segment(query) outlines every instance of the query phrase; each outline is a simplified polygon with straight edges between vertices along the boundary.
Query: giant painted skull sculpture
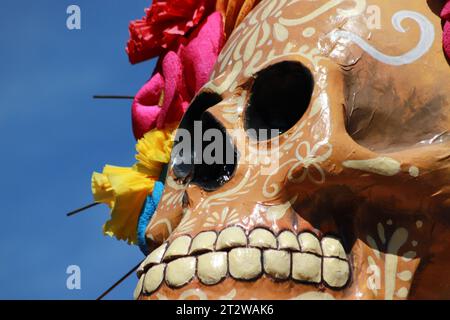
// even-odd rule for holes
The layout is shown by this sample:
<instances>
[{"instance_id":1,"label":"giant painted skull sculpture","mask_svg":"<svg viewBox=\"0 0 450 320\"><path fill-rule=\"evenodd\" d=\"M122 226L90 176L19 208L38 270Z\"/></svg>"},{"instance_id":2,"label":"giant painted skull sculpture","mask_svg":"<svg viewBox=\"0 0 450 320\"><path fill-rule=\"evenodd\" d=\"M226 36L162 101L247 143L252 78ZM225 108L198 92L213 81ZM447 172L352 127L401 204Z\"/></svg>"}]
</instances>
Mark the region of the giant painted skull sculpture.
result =
<instances>
[{"instance_id":1,"label":"giant painted skull sculpture","mask_svg":"<svg viewBox=\"0 0 450 320\"><path fill-rule=\"evenodd\" d=\"M312 1L290 0L265 0L260 3L234 32L222 52L210 81L193 102L181 125L190 130L194 120L201 120L205 128L216 127L228 133L235 129L280 129L280 134L267 142L259 135L250 136L244 132L235 141L245 141L250 145L248 155L270 159L256 163L243 160L239 144L235 145L237 165L210 165L203 163L184 167L174 159L169 170L162 200L147 230L148 242L154 249L137 271L140 279L134 296L143 299L285 299L327 298L354 299L450 298L450 67L442 51L442 29L438 13L445 2L420 0L330 0ZM255 148L264 142L268 148Z\"/></svg>"}]
</instances>

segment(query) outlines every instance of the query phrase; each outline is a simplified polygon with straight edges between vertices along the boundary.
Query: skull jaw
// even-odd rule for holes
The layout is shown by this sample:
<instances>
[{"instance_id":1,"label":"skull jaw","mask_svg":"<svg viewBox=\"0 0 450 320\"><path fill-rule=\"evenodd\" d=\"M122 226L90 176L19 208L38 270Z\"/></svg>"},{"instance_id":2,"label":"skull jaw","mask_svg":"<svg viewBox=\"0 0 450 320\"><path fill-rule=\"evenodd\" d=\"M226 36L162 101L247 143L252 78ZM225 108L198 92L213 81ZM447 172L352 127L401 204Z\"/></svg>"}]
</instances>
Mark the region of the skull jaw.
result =
<instances>
[{"instance_id":1,"label":"skull jaw","mask_svg":"<svg viewBox=\"0 0 450 320\"><path fill-rule=\"evenodd\" d=\"M277 280L263 272L251 280L235 279L228 271L226 275L219 283L212 285L204 285L195 275L184 285L179 288L168 285L164 279L155 291L140 294L138 299L228 299L289 299L302 298L369 299L423 299L448 297L450 289L445 278L448 261L450 261L448 243L449 232L445 220L445 208L435 208L428 206L426 210L419 211L416 204L414 210L401 210L384 199L376 199L371 203L365 203L351 192L336 192L334 188L317 190L317 199L309 196L310 202L294 203L284 218L279 221L277 230L273 234L279 234L284 228L296 232L306 230L320 235L329 234L345 235L344 242L346 246L351 268L350 280L342 288L332 288L325 283L317 284L297 281L290 276L289 279ZM246 234L259 227L265 227L247 219L235 223L245 230ZM218 233L226 227L217 225L212 228L198 228L195 232L187 233L192 239L199 233L212 230ZM318 214L324 211L320 201L326 204L327 212L335 212L334 216L328 217ZM182 234L176 236L172 233L168 238L170 243ZM415 201L422 202L420 198L416 197ZM368 196L363 191L360 195ZM302 213L301 217L295 210ZM341 198L332 195L339 194ZM266 214L262 212L259 217Z\"/></svg>"},{"instance_id":2,"label":"skull jaw","mask_svg":"<svg viewBox=\"0 0 450 320\"><path fill-rule=\"evenodd\" d=\"M305 284L297 281L290 280L280 281L266 275L251 281L236 280L229 275L219 283L215 285L204 285L196 278L181 288L173 288L162 282L158 289L150 294L140 293L137 297L141 300L170 299L221 299L225 300L238 299L280 300L293 299L346 299L350 300L367 299L445 299L450 293L449 280L447 274L450 248L445 244L444 238L449 237L448 231L439 233L439 237L429 249L428 253L423 257L411 258L410 254L397 255L387 254L380 252L378 256L372 248L362 241L357 240L351 252L352 278L346 287L338 290L322 285ZM396 262L396 267L392 268L392 261ZM430 264L430 256L434 260ZM370 264L373 260L378 264Z\"/></svg>"},{"instance_id":3,"label":"skull jaw","mask_svg":"<svg viewBox=\"0 0 450 320\"><path fill-rule=\"evenodd\" d=\"M323 300L344 299L349 300L372 299L404 299L408 298L414 274L420 261L415 259L412 263L411 277L408 281L405 276L403 280L398 279L391 265L392 261L384 264L382 268L391 269L394 274L382 275L383 271L371 268L368 257L373 254L372 249L362 242L358 242L353 249L352 256L352 277L344 287L339 289L330 287L323 283L319 284L307 283L303 281L274 279L271 275L263 274L253 280L238 280L229 274L216 285L205 285L196 276L187 284L179 288L175 288L163 281L155 291L149 294L143 293L136 297L141 300L208 300L311 300ZM399 261L401 257L395 256L395 261Z\"/></svg>"},{"instance_id":4,"label":"skull jaw","mask_svg":"<svg viewBox=\"0 0 450 320\"><path fill-rule=\"evenodd\" d=\"M140 295L139 300L158 300L162 299L177 300L255 300L306 300L310 299L319 300L333 300L337 298L341 299L345 297L345 293L332 291L330 289L301 284L292 281L284 282L277 282L267 277L263 277L253 282L243 282L235 280L230 277L219 284L214 286L206 286L201 284L197 279L182 289L173 289L164 285L155 293L151 295Z\"/></svg>"}]
</instances>

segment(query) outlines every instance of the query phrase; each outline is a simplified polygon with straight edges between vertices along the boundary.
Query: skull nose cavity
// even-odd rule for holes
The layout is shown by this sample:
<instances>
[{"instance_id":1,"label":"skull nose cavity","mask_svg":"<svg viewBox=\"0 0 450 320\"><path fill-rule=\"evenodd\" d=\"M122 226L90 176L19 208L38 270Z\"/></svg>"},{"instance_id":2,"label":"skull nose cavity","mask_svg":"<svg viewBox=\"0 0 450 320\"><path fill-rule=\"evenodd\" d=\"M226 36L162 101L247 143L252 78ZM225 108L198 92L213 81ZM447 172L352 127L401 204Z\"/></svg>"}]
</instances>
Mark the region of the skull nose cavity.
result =
<instances>
[{"instance_id":1,"label":"skull nose cavity","mask_svg":"<svg viewBox=\"0 0 450 320\"><path fill-rule=\"evenodd\" d=\"M211 191L215 190L224 184L229 181L235 170L237 159L237 152L230 137L224 128L210 113L206 112L202 117L201 123L203 128L202 136L206 138L202 143L201 150L194 150L194 171L192 183L201 186L204 190ZM216 132L212 135L209 135L208 132Z\"/></svg>"},{"instance_id":2,"label":"skull nose cavity","mask_svg":"<svg viewBox=\"0 0 450 320\"><path fill-rule=\"evenodd\" d=\"M213 93L205 92L197 97L188 110L177 132L174 148L172 163L173 172L176 178L199 186L206 191L213 191L229 181L235 170L237 161L237 151L225 129L215 117L206 110L221 101L221 97Z\"/></svg>"},{"instance_id":3,"label":"skull nose cavity","mask_svg":"<svg viewBox=\"0 0 450 320\"><path fill-rule=\"evenodd\" d=\"M274 132L278 131L278 134L282 134L294 126L302 117L309 106L314 86L313 76L309 70L299 62L293 61L284 61L268 67L257 73L251 89L251 94L248 105L245 111L245 128L250 137L257 140L266 140L274 137ZM262 132L266 132L272 129L270 136L266 133L262 136Z\"/></svg>"},{"instance_id":4,"label":"skull nose cavity","mask_svg":"<svg viewBox=\"0 0 450 320\"><path fill-rule=\"evenodd\" d=\"M199 94L193 101L186 112L178 128L174 141L174 146L172 154L172 166L173 172L176 178L184 181L192 177L193 171L193 156L191 144L193 143L192 138L194 134L194 126L195 122L200 120L204 112L209 108L217 104L222 100L221 96L215 93L206 91ZM183 148L182 144L187 144L189 148Z\"/></svg>"}]
</instances>

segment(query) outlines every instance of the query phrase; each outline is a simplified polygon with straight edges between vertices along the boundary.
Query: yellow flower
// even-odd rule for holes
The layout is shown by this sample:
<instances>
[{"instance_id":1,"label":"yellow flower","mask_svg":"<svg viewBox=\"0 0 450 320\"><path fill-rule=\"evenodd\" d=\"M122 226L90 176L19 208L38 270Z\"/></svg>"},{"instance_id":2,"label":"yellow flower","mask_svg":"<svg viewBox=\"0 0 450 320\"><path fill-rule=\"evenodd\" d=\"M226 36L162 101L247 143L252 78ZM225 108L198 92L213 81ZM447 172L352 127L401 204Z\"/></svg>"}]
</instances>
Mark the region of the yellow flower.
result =
<instances>
[{"instance_id":1,"label":"yellow flower","mask_svg":"<svg viewBox=\"0 0 450 320\"><path fill-rule=\"evenodd\" d=\"M173 134L175 127L174 125L162 130L155 129L147 133L137 142L136 147L137 153L136 158L138 162L133 167L121 167L106 165L102 173L94 172L92 176L92 191L95 201L107 204L111 209L111 219L107 221L103 228L105 234L115 237L120 240L124 240L131 244L137 244L137 234L136 230L140 213L147 197L153 190L154 185L161 173L163 165L170 161L170 155L173 144Z\"/></svg>"},{"instance_id":2,"label":"yellow flower","mask_svg":"<svg viewBox=\"0 0 450 320\"><path fill-rule=\"evenodd\" d=\"M106 165L102 174L94 172L92 179L92 191L96 202L106 203L111 209L111 218L103 227L104 233L110 236L114 236L120 240L124 240L131 244L135 244L137 240L136 227L142 207L148 194L153 190L155 179L137 171L132 168L122 167L118 167Z\"/></svg>"},{"instance_id":3,"label":"yellow flower","mask_svg":"<svg viewBox=\"0 0 450 320\"><path fill-rule=\"evenodd\" d=\"M171 152L173 145L175 126L171 125L166 128L161 130L155 129L148 132L137 142L136 147L137 152L136 159L138 162L136 165L138 170L144 172L152 176L159 176L161 172L163 165L169 163Z\"/></svg>"},{"instance_id":4,"label":"yellow flower","mask_svg":"<svg viewBox=\"0 0 450 320\"><path fill-rule=\"evenodd\" d=\"M92 176L91 183L92 192L94 196L95 201L107 204L111 209L114 204L114 192L108 178L106 174L102 174L94 172Z\"/></svg>"}]
</instances>

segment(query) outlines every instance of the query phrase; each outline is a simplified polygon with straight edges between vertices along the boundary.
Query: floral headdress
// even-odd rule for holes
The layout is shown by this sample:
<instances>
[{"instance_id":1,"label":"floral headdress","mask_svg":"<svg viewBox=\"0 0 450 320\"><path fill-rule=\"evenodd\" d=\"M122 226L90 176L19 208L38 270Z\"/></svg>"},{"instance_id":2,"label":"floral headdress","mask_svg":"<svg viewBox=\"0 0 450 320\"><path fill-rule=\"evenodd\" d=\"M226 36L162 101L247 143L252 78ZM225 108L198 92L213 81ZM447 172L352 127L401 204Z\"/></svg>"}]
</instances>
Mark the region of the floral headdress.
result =
<instances>
[{"instance_id":1,"label":"floral headdress","mask_svg":"<svg viewBox=\"0 0 450 320\"><path fill-rule=\"evenodd\" d=\"M133 99L131 114L134 135L137 140L136 149L136 163L131 167L119 167L106 165L101 173L94 172L92 176L92 192L96 203L106 203L111 209L111 218L104 226L104 233L126 241L130 244L137 244L146 255L148 250L145 238L145 230L156 208L162 193L164 185L163 168L169 161L174 138L174 132L190 102L201 88L209 79L212 69L227 38L235 28L260 0L155 0L149 8L145 10L146 16L140 20L132 21L129 26L130 36L126 49L130 62L134 64L153 58L158 59L155 69L149 81L144 84Z\"/></svg>"}]
</instances>

